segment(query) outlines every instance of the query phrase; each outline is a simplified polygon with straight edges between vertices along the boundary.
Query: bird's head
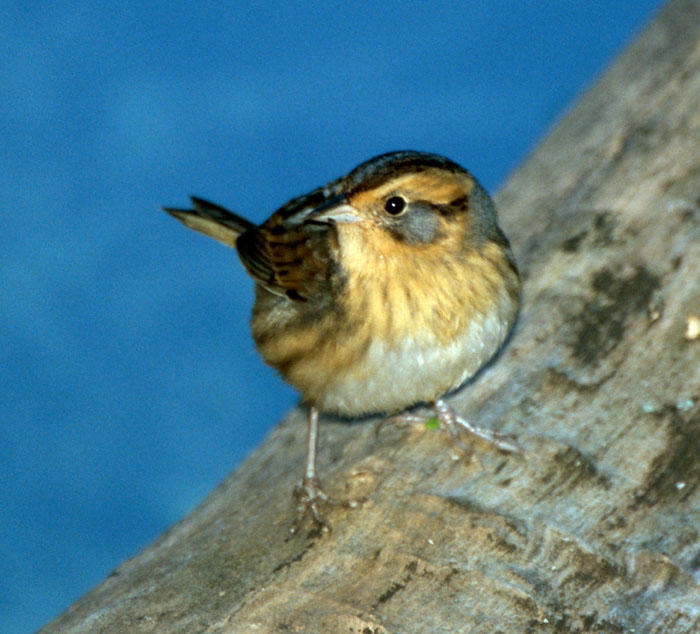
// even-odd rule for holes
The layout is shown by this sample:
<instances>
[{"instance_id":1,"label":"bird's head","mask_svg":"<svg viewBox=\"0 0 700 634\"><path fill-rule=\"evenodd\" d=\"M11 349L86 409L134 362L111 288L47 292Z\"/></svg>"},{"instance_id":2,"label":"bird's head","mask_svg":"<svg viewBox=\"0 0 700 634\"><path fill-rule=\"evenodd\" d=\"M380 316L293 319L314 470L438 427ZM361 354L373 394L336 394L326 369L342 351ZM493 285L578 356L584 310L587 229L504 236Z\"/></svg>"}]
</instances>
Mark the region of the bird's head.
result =
<instances>
[{"instance_id":1,"label":"bird's head","mask_svg":"<svg viewBox=\"0 0 700 634\"><path fill-rule=\"evenodd\" d=\"M337 194L327 200L307 216L306 222L335 224L338 230L340 242L361 236L365 243L373 244L382 251L424 249L431 246L453 251L471 246L475 247L490 239L500 240L502 234L498 228L495 210L490 198L470 173L456 163L437 155L417 152L401 151L378 156L360 165L338 183Z\"/></svg>"}]
</instances>

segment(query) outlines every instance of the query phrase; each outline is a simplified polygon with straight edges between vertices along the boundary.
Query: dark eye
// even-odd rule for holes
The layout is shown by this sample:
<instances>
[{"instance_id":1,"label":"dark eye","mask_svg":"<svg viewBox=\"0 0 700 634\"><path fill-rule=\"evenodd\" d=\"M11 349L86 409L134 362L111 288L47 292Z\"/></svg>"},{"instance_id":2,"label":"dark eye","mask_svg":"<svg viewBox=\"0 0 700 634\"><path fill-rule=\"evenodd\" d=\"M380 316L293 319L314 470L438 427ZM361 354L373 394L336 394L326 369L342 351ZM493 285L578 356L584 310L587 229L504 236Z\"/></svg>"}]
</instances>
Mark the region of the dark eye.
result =
<instances>
[{"instance_id":1,"label":"dark eye","mask_svg":"<svg viewBox=\"0 0 700 634\"><path fill-rule=\"evenodd\" d=\"M406 205L406 201L402 197L398 196L393 196L387 200L385 204L385 209L389 214L396 215L400 214L404 210Z\"/></svg>"}]
</instances>

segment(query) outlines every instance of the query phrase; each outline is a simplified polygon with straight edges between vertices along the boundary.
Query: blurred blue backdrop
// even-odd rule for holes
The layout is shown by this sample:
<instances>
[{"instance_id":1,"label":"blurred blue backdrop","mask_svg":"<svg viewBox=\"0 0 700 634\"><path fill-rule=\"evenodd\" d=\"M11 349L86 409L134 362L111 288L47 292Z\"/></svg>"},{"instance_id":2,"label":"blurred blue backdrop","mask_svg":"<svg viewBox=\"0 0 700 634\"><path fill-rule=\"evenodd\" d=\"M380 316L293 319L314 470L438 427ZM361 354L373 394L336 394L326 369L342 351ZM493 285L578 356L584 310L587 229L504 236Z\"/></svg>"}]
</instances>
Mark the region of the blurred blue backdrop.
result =
<instances>
[{"instance_id":1,"label":"blurred blue backdrop","mask_svg":"<svg viewBox=\"0 0 700 634\"><path fill-rule=\"evenodd\" d=\"M371 155L395 149L420 149L444 154L469 167L490 190L498 187L562 112L655 13L660 0L536 2L324 2L197 3L194 10L173 2L112 5L95 2L15 3L2 9L0 23L0 131L2 226L0 238L0 631L25 632L41 626L190 510L257 445L297 398L256 356L247 329L253 289L232 251L187 230L159 210L160 205L184 205L190 192L218 201L260 222L286 200L343 173Z\"/></svg>"}]
</instances>

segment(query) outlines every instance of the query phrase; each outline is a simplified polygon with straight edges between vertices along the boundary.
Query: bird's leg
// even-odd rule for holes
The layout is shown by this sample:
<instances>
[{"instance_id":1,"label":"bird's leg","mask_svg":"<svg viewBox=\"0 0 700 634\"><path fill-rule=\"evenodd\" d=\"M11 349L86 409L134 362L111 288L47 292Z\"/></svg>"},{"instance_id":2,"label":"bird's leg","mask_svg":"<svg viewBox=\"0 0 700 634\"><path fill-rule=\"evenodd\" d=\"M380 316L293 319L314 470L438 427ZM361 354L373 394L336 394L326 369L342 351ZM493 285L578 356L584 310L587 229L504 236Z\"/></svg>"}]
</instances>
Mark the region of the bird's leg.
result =
<instances>
[{"instance_id":1,"label":"bird's leg","mask_svg":"<svg viewBox=\"0 0 700 634\"><path fill-rule=\"evenodd\" d=\"M309 411L307 441L307 455L304 476L294 489L294 495L297 501L297 515L294 525L289 529L292 534L297 532L306 514L311 511L314 522L327 533L330 529L330 525L323 519L319 509L319 504L330 502L329 497L322 489L316 473L316 458L318 435L319 412L314 406L310 406Z\"/></svg>"},{"instance_id":2,"label":"bird's leg","mask_svg":"<svg viewBox=\"0 0 700 634\"><path fill-rule=\"evenodd\" d=\"M520 453L522 450L515 444L507 440L505 436L499 433L489 429L476 426L457 414L453 408L441 398L432 403L438 420L442 426L446 428L455 443L459 447L469 453L471 453L471 449L463 443L459 437L459 431L463 430L483 441L485 441L503 451L510 453Z\"/></svg>"},{"instance_id":3,"label":"bird's leg","mask_svg":"<svg viewBox=\"0 0 700 634\"><path fill-rule=\"evenodd\" d=\"M494 431L476 426L457 414L453 408L441 398L430 404L435 413L435 417L441 427L447 430L454 444L467 454L472 454L472 448L462 441L459 434L462 430L494 446L503 451L511 453L518 453L522 451L517 445L507 440L506 436ZM404 413L393 415L384 419L376 427L374 431L378 434L384 426L392 424L407 425L427 425L431 419L417 414Z\"/></svg>"}]
</instances>

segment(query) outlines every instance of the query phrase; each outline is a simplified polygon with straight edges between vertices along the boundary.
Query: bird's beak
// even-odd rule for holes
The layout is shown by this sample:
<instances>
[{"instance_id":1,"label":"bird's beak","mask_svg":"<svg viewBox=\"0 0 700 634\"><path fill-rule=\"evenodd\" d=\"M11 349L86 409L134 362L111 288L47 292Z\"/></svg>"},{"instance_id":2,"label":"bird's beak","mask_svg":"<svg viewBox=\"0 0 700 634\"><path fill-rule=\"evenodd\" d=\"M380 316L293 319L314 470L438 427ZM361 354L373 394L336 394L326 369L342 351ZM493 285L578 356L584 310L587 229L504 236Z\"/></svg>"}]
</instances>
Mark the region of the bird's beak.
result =
<instances>
[{"instance_id":1,"label":"bird's beak","mask_svg":"<svg viewBox=\"0 0 700 634\"><path fill-rule=\"evenodd\" d=\"M349 203L344 195L334 197L323 203L312 211L305 219L312 222L329 223L352 223L359 222L361 218L358 210Z\"/></svg>"}]
</instances>

